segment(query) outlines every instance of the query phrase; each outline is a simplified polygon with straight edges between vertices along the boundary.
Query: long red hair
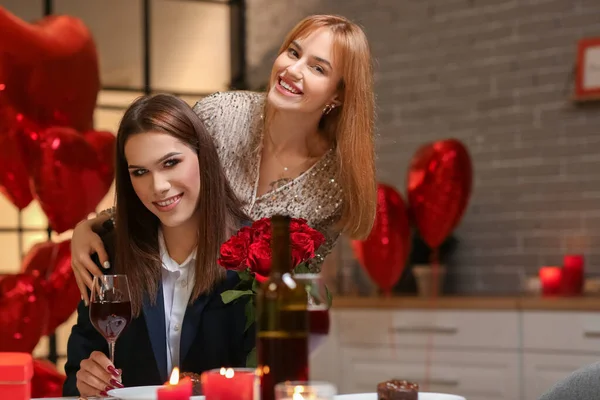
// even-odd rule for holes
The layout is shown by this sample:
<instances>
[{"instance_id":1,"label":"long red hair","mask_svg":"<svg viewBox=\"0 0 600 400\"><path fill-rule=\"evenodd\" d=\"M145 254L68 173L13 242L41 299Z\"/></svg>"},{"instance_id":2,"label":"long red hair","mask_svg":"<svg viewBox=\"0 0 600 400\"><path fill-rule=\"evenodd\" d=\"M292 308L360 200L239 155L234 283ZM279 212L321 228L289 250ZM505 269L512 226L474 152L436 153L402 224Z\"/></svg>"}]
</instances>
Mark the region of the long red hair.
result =
<instances>
[{"instance_id":1,"label":"long red hair","mask_svg":"<svg viewBox=\"0 0 600 400\"><path fill-rule=\"evenodd\" d=\"M313 15L302 20L289 32L279 50L278 55L286 51L294 40L305 38L315 31L324 27L330 29L334 37L334 52L336 61L340 64L342 78L338 85L339 95L342 105L321 118L320 127L326 138L336 149L339 166L339 179L343 192L342 214L338 224L340 230L355 239L362 239L369 235L373 225L376 211L376 180L374 146L374 132L375 106L373 87L373 70L370 48L365 34L359 26L344 17L332 15ZM265 114L270 115L267 104Z\"/></svg>"}]
</instances>

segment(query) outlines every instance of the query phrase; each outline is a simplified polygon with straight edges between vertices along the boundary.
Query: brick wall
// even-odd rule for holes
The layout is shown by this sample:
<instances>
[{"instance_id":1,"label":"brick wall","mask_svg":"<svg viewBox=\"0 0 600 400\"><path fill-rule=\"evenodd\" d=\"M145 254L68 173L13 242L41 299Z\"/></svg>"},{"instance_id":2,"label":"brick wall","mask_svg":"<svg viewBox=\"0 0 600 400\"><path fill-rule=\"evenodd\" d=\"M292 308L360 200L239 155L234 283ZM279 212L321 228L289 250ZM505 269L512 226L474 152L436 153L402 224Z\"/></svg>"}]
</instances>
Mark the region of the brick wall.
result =
<instances>
[{"instance_id":1,"label":"brick wall","mask_svg":"<svg viewBox=\"0 0 600 400\"><path fill-rule=\"evenodd\" d=\"M248 56L250 81L256 86L263 84L284 34L303 16L315 13L338 13L353 19L366 29L376 60L376 92L378 105L377 146L379 179L397 186L403 194L408 162L416 148L426 142L449 137L461 139L470 149L475 169L475 186L470 206L456 234L460 242L449 271L450 290L461 292L510 292L518 290L523 276L534 274L541 264L559 264L565 252L583 252L590 272L600 273L600 105L577 107L570 102L571 78L577 39L588 36L600 36L600 0L248 0ZM346 249L345 264L350 263Z\"/></svg>"}]
</instances>

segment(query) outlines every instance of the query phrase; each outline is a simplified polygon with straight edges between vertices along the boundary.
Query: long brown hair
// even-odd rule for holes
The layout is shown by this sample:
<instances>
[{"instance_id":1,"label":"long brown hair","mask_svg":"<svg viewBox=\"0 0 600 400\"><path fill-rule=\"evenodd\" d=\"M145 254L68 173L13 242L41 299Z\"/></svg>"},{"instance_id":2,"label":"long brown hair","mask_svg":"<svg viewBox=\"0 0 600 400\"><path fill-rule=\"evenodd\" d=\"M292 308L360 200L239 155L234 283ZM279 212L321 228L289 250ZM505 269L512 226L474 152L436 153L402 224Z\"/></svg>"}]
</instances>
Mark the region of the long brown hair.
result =
<instances>
[{"instance_id":1,"label":"long brown hair","mask_svg":"<svg viewBox=\"0 0 600 400\"><path fill-rule=\"evenodd\" d=\"M201 294L209 292L225 275L225 270L216 264L220 246L245 217L241 210L239 202L230 186L224 173L214 144L201 121L185 102L171 95L160 94L138 98L126 111L119 126L116 144L116 242L115 267L118 273L126 274L129 280L133 313L136 317L140 313L145 295L154 303L161 278L161 263L158 244L159 219L145 207L133 189L124 150L127 140L133 135L149 132L161 132L172 136L193 149L198 156L201 183L198 205L198 237L194 286L190 302L198 298Z\"/></svg>"},{"instance_id":2,"label":"long brown hair","mask_svg":"<svg viewBox=\"0 0 600 400\"><path fill-rule=\"evenodd\" d=\"M279 55L287 50L293 40L305 38L318 29L324 27L330 29L334 37L334 51L336 62L340 67L342 78L338 85L339 94L342 105L333 109L329 114L323 116L320 122L320 127L326 138L336 149L339 166L339 180L343 189L342 215L337 225L341 231L356 239L364 239L371 232L376 212L376 182L374 144L374 131L375 105L373 87L373 72L370 48L365 34L359 26L344 17L333 15L312 15L300 21L288 34L279 50ZM264 115L269 116L268 104ZM271 85L276 76L272 74Z\"/></svg>"}]
</instances>

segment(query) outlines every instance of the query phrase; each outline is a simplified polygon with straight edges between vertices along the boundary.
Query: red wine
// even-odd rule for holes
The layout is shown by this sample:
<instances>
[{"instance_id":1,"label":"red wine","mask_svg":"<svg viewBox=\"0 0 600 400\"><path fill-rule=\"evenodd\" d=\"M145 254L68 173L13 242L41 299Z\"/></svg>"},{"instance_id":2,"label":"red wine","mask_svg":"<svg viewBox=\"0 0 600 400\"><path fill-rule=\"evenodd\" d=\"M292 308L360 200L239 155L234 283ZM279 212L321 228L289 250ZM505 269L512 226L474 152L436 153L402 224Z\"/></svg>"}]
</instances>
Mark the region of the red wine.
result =
<instances>
[{"instance_id":1,"label":"red wine","mask_svg":"<svg viewBox=\"0 0 600 400\"><path fill-rule=\"evenodd\" d=\"M257 350L258 372L260 379L261 400L274 400L274 386L278 383L285 381L308 381L308 328L307 295L305 286L301 282L295 281L290 273L292 264L289 227L291 218L282 216L276 215L271 218L272 230L272 259L270 275L267 281L262 284L257 297Z\"/></svg>"},{"instance_id":2,"label":"red wine","mask_svg":"<svg viewBox=\"0 0 600 400\"><path fill-rule=\"evenodd\" d=\"M298 360L308 360L308 345L307 336L301 337L288 336L277 337L276 333L272 331L273 337L258 336L257 351L258 360L270 360L268 365L261 365L259 372L261 380L261 400L274 400L274 388L277 383L290 380L299 381L309 381L309 376L308 363L298 362ZM285 335L285 331L280 334Z\"/></svg>"},{"instance_id":3,"label":"red wine","mask_svg":"<svg viewBox=\"0 0 600 400\"><path fill-rule=\"evenodd\" d=\"M128 300L127 302L90 302L90 319L93 325L104 337L108 341L116 341L119 336L129 323L131 319L131 304Z\"/></svg>"},{"instance_id":4,"label":"red wine","mask_svg":"<svg viewBox=\"0 0 600 400\"><path fill-rule=\"evenodd\" d=\"M322 335L326 335L329 333L330 325L329 311L327 309L309 310L308 314L309 316L309 328L310 334Z\"/></svg>"}]
</instances>

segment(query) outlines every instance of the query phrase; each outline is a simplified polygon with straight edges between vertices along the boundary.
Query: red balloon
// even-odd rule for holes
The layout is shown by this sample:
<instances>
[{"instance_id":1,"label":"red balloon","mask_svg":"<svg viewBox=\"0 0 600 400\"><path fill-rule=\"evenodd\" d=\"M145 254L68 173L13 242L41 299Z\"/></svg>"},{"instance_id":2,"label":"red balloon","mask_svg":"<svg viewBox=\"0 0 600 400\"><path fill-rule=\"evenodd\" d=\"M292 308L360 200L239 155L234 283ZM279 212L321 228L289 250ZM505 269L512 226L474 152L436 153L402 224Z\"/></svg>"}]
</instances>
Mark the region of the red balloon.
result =
<instances>
[{"instance_id":1,"label":"red balloon","mask_svg":"<svg viewBox=\"0 0 600 400\"><path fill-rule=\"evenodd\" d=\"M36 198L47 217L52 228L59 233L71 229L94 210L110 188L114 176L113 157L115 137L111 133L91 131L81 134L70 128L52 127L45 130L31 130L19 137L22 151L26 159Z\"/></svg>"},{"instance_id":2,"label":"red balloon","mask_svg":"<svg viewBox=\"0 0 600 400\"><path fill-rule=\"evenodd\" d=\"M33 195L30 188L29 176L27 171L26 164L19 147L17 137L22 134L23 126L22 116L19 117L12 107L6 106L2 106L0 100L0 172L0 192L5 196L20 210L24 209L33 199Z\"/></svg>"},{"instance_id":3,"label":"red balloon","mask_svg":"<svg viewBox=\"0 0 600 400\"><path fill-rule=\"evenodd\" d=\"M410 250L410 239L411 235L407 211L405 204L401 196L392 186L378 183L376 216L373 229L365 241L352 240L351 244L355 255L370 276L382 290L385 294L389 294L403 272Z\"/></svg>"},{"instance_id":4,"label":"red balloon","mask_svg":"<svg viewBox=\"0 0 600 400\"><path fill-rule=\"evenodd\" d=\"M64 15L44 17L32 24L20 19L0 6L0 87L3 105L8 105L43 127L56 126L68 126L81 131L93 129L93 114L100 85L98 58L94 41L90 31L79 18Z\"/></svg>"},{"instance_id":5,"label":"red balloon","mask_svg":"<svg viewBox=\"0 0 600 400\"><path fill-rule=\"evenodd\" d=\"M441 245L459 222L467 206L472 187L472 164L468 151L460 141L453 139L448 139L424 145L416 152L411 161L408 176L408 198L411 214L422 238L429 247L433 249Z\"/></svg>"},{"instance_id":6,"label":"red balloon","mask_svg":"<svg viewBox=\"0 0 600 400\"><path fill-rule=\"evenodd\" d=\"M35 244L24 258L22 264L23 273L28 273L38 278L42 283L47 294L49 309L49 318L45 334L53 333L57 327L63 323L74 313L81 298L79 291L71 266L70 239L59 243L49 241Z\"/></svg>"},{"instance_id":7,"label":"red balloon","mask_svg":"<svg viewBox=\"0 0 600 400\"><path fill-rule=\"evenodd\" d=\"M31 398L62 397L62 388L67 376L63 374L59 373L54 365L50 362L45 360L35 359L33 362L34 373L31 382Z\"/></svg>"},{"instance_id":8,"label":"red balloon","mask_svg":"<svg viewBox=\"0 0 600 400\"><path fill-rule=\"evenodd\" d=\"M18 274L16 275L7 275L0 277L0 352L32 352L45 331L48 317L48 306L43 287L34 276L27 274Z\"/></svg>"}]
</instances>

